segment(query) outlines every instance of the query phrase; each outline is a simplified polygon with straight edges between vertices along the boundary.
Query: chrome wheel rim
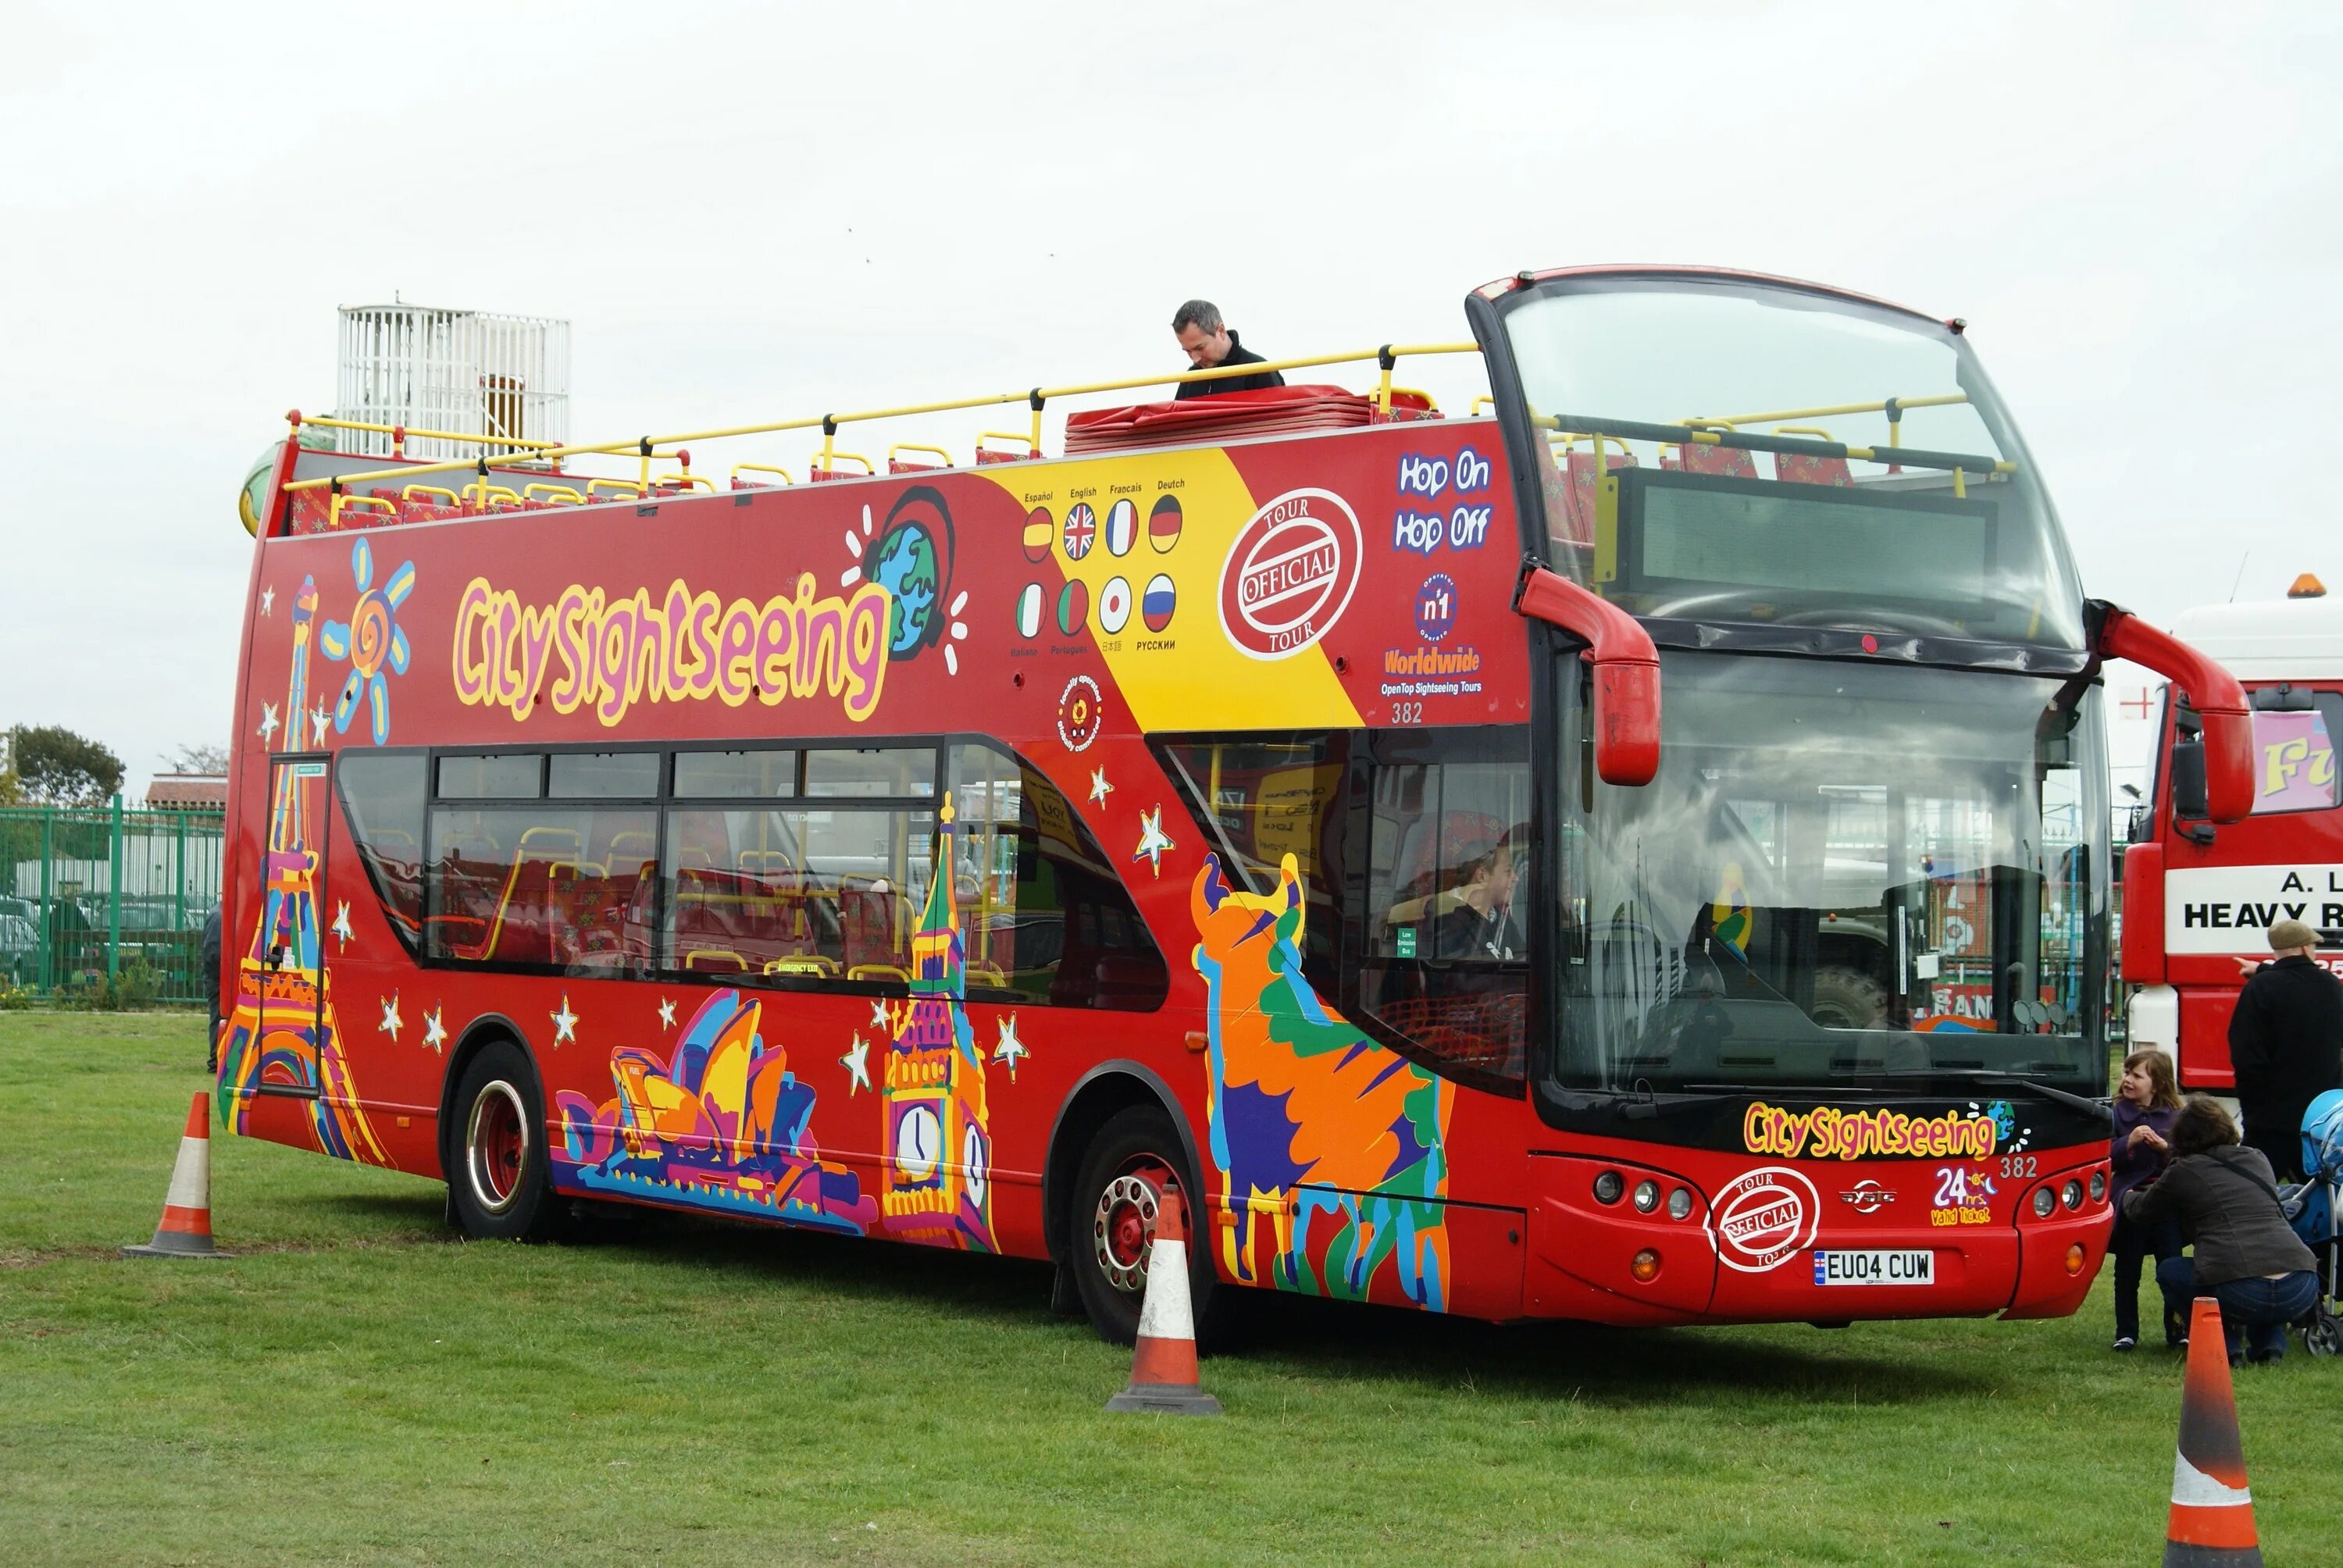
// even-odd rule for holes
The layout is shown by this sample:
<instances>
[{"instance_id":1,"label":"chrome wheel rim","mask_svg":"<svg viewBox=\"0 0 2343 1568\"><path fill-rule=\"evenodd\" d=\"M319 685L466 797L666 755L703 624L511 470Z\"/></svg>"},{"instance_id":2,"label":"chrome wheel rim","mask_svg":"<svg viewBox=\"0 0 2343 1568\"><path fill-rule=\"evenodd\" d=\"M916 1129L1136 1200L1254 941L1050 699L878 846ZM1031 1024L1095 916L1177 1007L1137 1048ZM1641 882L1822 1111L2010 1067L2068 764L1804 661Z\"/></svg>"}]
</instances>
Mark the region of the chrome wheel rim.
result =
<instances>
[{"instance_id":1,"label":"chrome wheel rim","mask_svg":"<svg viewBox=\"0 0 2343 1568\"><path fill-rule=\"evenodd\" d=\"M528 1150L528 1119L513 1085L499 1079L485 1086L474 1101L467 1125L468 1176L477 1204L488 1214L499 1215L510 1210L518 1198Z\"/></svg>"}]
</instances>

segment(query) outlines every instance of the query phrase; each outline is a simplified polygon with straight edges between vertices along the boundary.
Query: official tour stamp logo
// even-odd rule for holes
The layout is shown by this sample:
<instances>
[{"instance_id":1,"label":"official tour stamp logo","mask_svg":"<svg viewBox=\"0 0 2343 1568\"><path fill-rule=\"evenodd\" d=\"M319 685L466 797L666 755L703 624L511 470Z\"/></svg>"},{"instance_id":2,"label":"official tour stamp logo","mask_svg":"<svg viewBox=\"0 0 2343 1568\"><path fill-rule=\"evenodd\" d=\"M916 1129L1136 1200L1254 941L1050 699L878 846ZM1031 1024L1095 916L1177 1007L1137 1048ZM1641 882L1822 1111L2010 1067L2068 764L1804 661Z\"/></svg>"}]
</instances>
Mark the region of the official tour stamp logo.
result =
<instances>
[{"instance_id":1,"label":"official tour stamp logo","mask_svg":"<svg viewBox=\"0 0 2343 1568\"><path fill-rule=\"evenodd\" d=\"M1815 1236L1819 1210L1818 1194L1809 1179L1788 1167L1767 1167L1750 1171L1726 1186L1716 1197L1711 1222L1719 1259L1726 1267L1752 1274L1769 1271L1808 1246Z\"/></svg>"},{"instance_id":2,"label":"official tour stamp logo","mask_svg":"<svg viewBox=\"0 0 2343 1568\"><path fill-rule=\"evenodd\" d=\"M1363 537L1355 513L1341 498L1320 488L1291 490L1262 506L1238 533L1222 569L1219 596L1220 622L1230 641L1249 657L1268 661L1288 658L1316 644L1342 615L1356 588L1363 561Z\"/></svg>"}]
</instances>

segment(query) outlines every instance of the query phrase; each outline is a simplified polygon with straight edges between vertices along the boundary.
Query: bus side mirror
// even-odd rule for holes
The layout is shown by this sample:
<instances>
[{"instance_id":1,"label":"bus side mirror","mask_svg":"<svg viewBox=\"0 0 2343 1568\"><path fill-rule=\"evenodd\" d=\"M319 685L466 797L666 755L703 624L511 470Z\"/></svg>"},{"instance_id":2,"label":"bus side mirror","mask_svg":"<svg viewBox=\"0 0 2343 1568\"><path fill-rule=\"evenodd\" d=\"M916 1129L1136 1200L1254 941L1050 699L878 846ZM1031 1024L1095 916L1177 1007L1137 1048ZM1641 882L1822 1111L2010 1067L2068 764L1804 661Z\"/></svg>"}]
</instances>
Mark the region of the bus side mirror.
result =
<instances>
[{"instance_id":1,"label":"bus side mirror","mask_svg":"<svg viewBox=\"0 0 2343 1568\"><path fill-rule=\"evenodd\" d=\"M2094 651L2104 657L2129 659L2167 678L2187 696L2201 719L2201 739L2192 742L2177 741L2172 750L2177 812L2184 817L2193 814L2181 801L2181 757L2184 747L2196 747L2198 787L2195 817L2225 825L2242 821L2250 814L2255 798L2254 757L2250 711L2243 686L2221 666L2189 646L2142 622L2129 612L2099 600L2087 606L2099 623Z\"/></svg>"},{"instance_id":2,"label":"bus side mirror","mask_svg":"<svg viewBox=\"0 0 2343 1568\"><path fill-rule=\"evenodd\" d=\"M2170 749L2169 760L2175 816L2180 819L2202 821L2209 816L2206 753L2202 739L2176 740Z\"/></svg>"},{"instance_id":3,"label":"bus side mirror","mask_svg":"<svg viewBox=\"0 0 2343 1568\"><path fill-rule=\"evenodd\" d=\"M1544 620L1589 644L1584 657L1592 668L1593 707L1591 719L1596 771L1604 782L1630 788L1649 784L1659 765L1661 725L1661 673L1655 645L1634 618L1579 585L1529 561L1515 591L1515 612Z\"/></svg>"}]
</instances>

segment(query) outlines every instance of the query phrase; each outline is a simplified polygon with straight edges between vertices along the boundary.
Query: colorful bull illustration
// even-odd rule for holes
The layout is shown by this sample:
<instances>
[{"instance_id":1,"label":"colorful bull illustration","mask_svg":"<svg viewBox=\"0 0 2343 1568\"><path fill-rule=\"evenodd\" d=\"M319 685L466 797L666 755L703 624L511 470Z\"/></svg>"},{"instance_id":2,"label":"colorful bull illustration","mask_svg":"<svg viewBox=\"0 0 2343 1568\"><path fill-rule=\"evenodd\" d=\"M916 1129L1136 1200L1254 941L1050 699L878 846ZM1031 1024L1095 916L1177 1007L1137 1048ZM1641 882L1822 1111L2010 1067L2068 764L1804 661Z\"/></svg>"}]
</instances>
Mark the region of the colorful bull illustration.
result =
<instances>
[{"instance_id":1,"label":"colorful bull illustration","mask_svg":"<svg viewBox=\"0 0 2343 1568\"><path fill-rule=\"evenodd\" d=\"M1288 854L1273 893L1256 895L1232 890L1216 857L1209 855L1192 890L1192 913L1201 940L1192 958L1208 988L1210 1146L1219 1175L1221 1259L1237 1279L1258 1282L1264 1230L1270 1241L1269 1281L1278 1288L1348 1299L1397 1299L1442 1311L1450 1272L1443 1202L1448 1173L1444 1141L1453 1092L1446 1082L1375 1042L1326 1008L1302 973L1301 942L1307 908L1296 859ZM1394 1263L1398 1292L1371 1291L1386 1261Z\"/></svg>"},{"instance_id":2,"label":"colorful bull illustration","mask_svg":"<svg viewBox=\"0 0 2343 1568\"><path fill-rule=\"evenodd\" d=\"M597 1108L586 1096L564 1090L555 1099L563 1138L556 1154L557 1177L565 1185L858 1233L868 1230L876 1210L851 1171L822 1158L809 1133L815 1091L789 1070L784 1050L766 1045L759 1031L761 1003L727 989L708 998L686 1025L670 1058L629 1046L614 1050L610 1064L618 1096Z\"/></svg>"}]
</instances>

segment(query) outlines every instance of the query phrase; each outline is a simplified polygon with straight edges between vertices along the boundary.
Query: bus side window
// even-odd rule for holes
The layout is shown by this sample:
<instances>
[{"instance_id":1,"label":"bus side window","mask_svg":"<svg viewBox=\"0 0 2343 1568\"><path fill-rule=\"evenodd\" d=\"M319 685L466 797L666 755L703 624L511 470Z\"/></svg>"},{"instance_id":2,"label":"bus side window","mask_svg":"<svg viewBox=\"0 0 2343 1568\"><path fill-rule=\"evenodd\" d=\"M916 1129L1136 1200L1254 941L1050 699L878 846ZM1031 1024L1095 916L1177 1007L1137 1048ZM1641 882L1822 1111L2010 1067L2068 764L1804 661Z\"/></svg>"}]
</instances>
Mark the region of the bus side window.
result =
<instances>
[{"instance_id":1,"label":"bus side window","mask_svg":"<svg viewBox=\"0 0 2343 1568\"><path fill-rule=\"evenodd\" d=\"M1276 890L1284 859L1292 856L1307 902L1302 940L1304 976L1322 997L1332 1001L1341 991L1340 942L1356 903L1344 849L1350 817L1347 784L1353 741L1348 733L1192 737L1160 742L1157 749L1231 883L1258 895Z\"/></svg>"},{"instance_id":2,"label":"bus side window","mask_svg":"<svg viewBox=\"0 0 2343 1568\"><path fill-rule=\"evenodd\" d=\"M1169 988L1168 968L1114 868L1061 791L1033 767L990 744L961 744L950 748L950 786L956 814L957 862L950 872L964 942L968 994L1061 1006L1147 1011L1161 1006Z\"/></svg>"},{"instance_id":3,"label":"bus side window","mask_svg":"<svg viewBox=\"0 0 2343 1568\"><path fill-rule=\"evenodd\" d=\"M351 839L390 926L411 954L416 952L423 928L423 838L427 800L427 755L420 751L346 750L336 759L335 775Z\"/></svg>"},{"instance_id":4,"label":"bus side window","mask_svg":"<svg viewBox=\"0 0 2343 1568\"><path fill-rule=\"evenodd\" d=\"M440 756L429 825L429 862L424 882L423 943L425 956L445 961L578 974L640 974L648 959L649 942L640 924L639 884L654 860L658 758L654 752Z\"/></svg>"},{"instance_id":5,"label":"bus side window","mask_svg":"<svg viewBox=\"0 0 2343 1568\"><path fill-rule=\"evenodd\" d=\"M1529 844L1529 778L1523 730L1419 730L1376 736L1368 774L1370 822L1364 931L1356 982L1361 1009L1428 1058L1436 1070L1468 1082L1517 1084L1524 1072L1528 962L1524 875Z\"/></svg>"}]
</instances>

